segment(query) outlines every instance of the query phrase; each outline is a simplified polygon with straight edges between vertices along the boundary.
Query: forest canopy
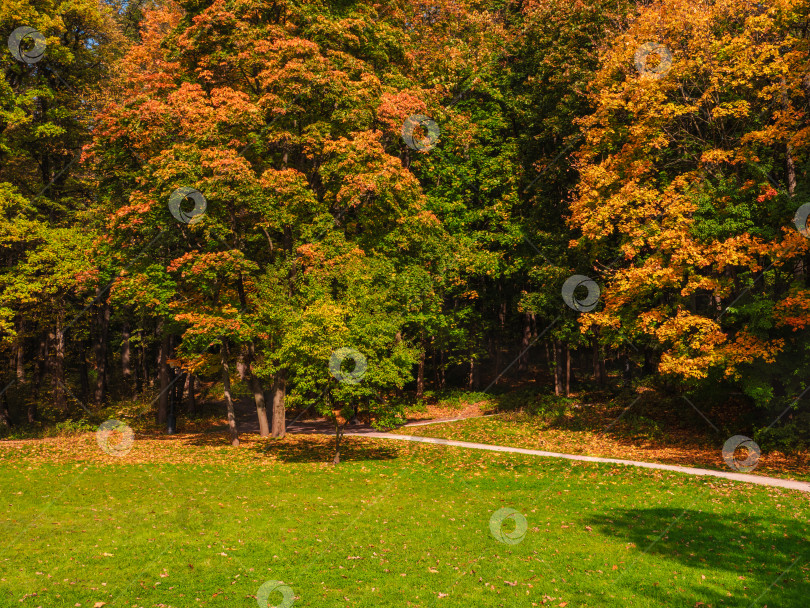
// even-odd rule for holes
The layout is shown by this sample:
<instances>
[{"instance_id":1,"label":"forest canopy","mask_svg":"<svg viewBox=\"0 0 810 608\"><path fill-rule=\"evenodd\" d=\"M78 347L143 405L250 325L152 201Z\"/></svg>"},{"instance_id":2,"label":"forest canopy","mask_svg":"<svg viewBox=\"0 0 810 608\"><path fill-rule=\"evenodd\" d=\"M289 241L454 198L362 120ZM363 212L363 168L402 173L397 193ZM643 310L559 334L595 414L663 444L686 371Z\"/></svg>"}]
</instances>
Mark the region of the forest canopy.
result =
<instances>
[{"instance_id":1,"label":"forest canopy","mask_svg":"<svg viewBox=\"0 0 810 608\"><path fill-rule=\"evenodd\" d=\"M360 406L380 426L396 420L405 401L451 387L490 392L510 378L539 374L558 395L585 381L600 386L637 383L663 394L692 395L714 408L734 399L756 426L796 440L810 432L806 409L810 355L810 189L807 183L810 146L810 1L569 0L396 2L217 0L98 2L87 0L6 0L0 9L0 28L9 43L0 55L0 390L0 418L6 426L59 419L123 400L145 402L161 425L169 419L170 395L193 400L204 386L220 386L229 411L233 444L238 444L231 393L243 385L256 403L263 434L284 435L284 411L312 408L341 424Z\"/></svg>"}]
</instances>

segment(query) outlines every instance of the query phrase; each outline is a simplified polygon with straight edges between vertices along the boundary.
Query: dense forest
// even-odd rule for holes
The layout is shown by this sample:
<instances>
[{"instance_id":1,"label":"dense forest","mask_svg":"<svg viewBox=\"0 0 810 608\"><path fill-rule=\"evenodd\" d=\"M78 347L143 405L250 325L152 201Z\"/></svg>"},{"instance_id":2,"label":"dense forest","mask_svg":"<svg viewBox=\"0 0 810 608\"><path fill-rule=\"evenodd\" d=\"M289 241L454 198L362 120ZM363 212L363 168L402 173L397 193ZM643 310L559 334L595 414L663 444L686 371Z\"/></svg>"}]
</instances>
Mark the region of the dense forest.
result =
<instances>
[{"instance_id":1,"label":"dense forest","mask_svg":"<svg viewBox=\"0 0 810 608\"><path fill-rule=\"evenodd\" d=\"M385 3L315 0L3 0L0 27L7 42L0 59L0 431L89 415L113 403L137 403L163 427L174 403L191 416L211 386L224 398L234 446L239 443L233 407L235 393L253 395L263 435L284 436L284 411L314 410L340 420L358 407L379 425L395 420L405 402L452 388L488 392L535 375L559 396L586 384L617 389L642 386L665 395L689 395L705 412L733 400L769 438L800 443L810 435L810 232L810 121L810 1L448 0Z\"/></svg>"}]
</instances>

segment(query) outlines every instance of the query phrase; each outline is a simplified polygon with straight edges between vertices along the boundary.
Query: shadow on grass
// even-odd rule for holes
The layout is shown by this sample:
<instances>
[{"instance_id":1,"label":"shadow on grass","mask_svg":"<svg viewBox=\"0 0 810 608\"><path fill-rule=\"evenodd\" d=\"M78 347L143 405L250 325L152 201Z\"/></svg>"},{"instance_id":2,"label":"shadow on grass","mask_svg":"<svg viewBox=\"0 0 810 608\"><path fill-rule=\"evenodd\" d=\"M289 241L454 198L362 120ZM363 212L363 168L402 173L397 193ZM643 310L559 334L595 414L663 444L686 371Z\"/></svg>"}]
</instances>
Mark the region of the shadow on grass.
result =
<instances>
[{"instance_id":1,"label":"shadow on grass","mask_svg":"<svg viewBox=\"0 0 810 608\"><path fill-rule=\"evenodd\" d=\"M285 463L333 463L335 444L335 436L321 435L287 434L284 439L262 438L255 434L240 434L241 445L237 449L252 453L259 457ZM340 462L392 460L398 458L403 447L386 442L354 436L344 436L341 441ZM199 447L222 448L231 446L226 426L210 427L205 432L188 435L182 439L185 444ZM157 438L170 439L169 437Z\"/></svg>"},{"instance_id":2,"label":"shadow on grass","mask_svg":"<svg viewBox=\"0 0 810 608\"><path fill-rule=\"evenodd\" d=\"M650 580L649 564L645 562L645 554L659 561L675 562L703 573L708 578L677 576L677 583L669 584L665 581L672 577L666 565L653 581L661 583L652 593L666 594L670 606L768 606L807 608L807 591L810 587L810 544L807 540L810 527L806 522L741 513L738 519L731 516L677 508L637 508L615 510L590 518L588 522L606 536L624 538L636 545L616 583L624 586L637 585L639 577ZM726 573L715 578L714 573Z\"/></svg>"},{"instance_id":3,"label":"shadow on grass","mask_svg":"<svg viewBox=\"0 0 810 608\"><path fill-rule=\"evenodd\" d=\"M269 456L280 462L291 463L333 463L335 445L334 437L311 436L299 435L287 435L283 440L268 439L256 444L253 449L264 455ZM340 457L340 462L350 462L380 460L392 460L399 457L398 447L378 441L371 441L353 437L344 437L341 442Z\"/></svg>"}]
</instances>

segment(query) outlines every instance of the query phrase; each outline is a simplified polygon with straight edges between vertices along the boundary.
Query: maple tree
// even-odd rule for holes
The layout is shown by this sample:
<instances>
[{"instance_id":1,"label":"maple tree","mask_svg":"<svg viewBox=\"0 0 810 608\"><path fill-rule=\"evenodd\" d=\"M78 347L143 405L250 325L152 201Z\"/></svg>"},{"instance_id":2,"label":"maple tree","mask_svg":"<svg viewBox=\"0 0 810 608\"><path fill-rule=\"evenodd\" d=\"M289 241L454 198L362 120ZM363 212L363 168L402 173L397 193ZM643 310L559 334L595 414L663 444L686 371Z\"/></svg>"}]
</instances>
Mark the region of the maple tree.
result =
<instances>
[{"instance_id":1,"label":"maple tree","mask_svg":"<svg viewBox=\"0 0 810 608\"><path fill-rule=\"evenodd\" d=\"M102 187L112 211L123 184L131 187L127 203L114 211L108 245L132 259L112 290L117 302L159 320L163 350L172 349L166 337L179 336L178 361L191 372L206 374L214 356L208 350L218 346L221 367L227 369L229 347L252 354L242 360L245 375L284 391L290 386L292 403L306 402L319 377L325 378L328 349L349 346L374 350L374 364L363 397L379 399L385 386L402 386L412 362L390 306L403 296L388 297L389 307L374 314L370 294L361 304L365 333L373 329L374 343L347 334L348 345L331 335L350 315L350 305L370 287L359 280L339 295L321 283L347 280L355 263L372 275L385 267L391 284L451 251L439 220L427 209L417 180L387 148L398 140L393 124L380 125L373 116L386 86L368 63L367 53L344 38L355 26L354 19L337 16L327 24L323 10L313 19L314 5L277 12L259 2L226 7L222 2L183 11L171 5L146 17L144 43L134 46L125 63L121 100L108 105L99 119L95 150L101 170L109 175ZM176 188L191 187L206 197L206 212L185 225L173 219L165 203ZM332 328L329 341L320 346L312 341L310 322ZM333 414L336 398L318 402L324 414ZM233 442L237 442L231 399L227 397ZM139 256L144 243L153 241L147 256ZM263 390L254 391L260 413ZM240 23L218 31L215 23ZM256 20L256 11L268 10L264 20ZM143 70L147 58L155 71ZM383 336L390 352L383 355Z\"/></svg>"},{"instance_id":2,"label":"maple tree","mask_svg":"<svg viewBox=\"0 0 810 608\"><path fill-rule=\"evenodd\" d=\"M621 331L624 339L654 346L659 373L682 379L687 385L719 379L738 384L756 403L771 404L776 391L796 396L804 386L793 372L807 366L803 328L788 312L807 297L808 240L793 226L792 217L807 195L807 38L801 24L807 22L807 5L780 0L759 11L749 3L731 0L704 5L671 0L646 6L627 30L610 44L590 90L596 111L581 121L586 141L577 161L580 180L571 207L571 224L581 235L572 242L591 256L609 260L615 254L617 262L602 275L604 308L586 315L583 326ZM672 64L659 73L634 66L635 51L647 42L667 47Z\"/></svg>"}]
</instances>

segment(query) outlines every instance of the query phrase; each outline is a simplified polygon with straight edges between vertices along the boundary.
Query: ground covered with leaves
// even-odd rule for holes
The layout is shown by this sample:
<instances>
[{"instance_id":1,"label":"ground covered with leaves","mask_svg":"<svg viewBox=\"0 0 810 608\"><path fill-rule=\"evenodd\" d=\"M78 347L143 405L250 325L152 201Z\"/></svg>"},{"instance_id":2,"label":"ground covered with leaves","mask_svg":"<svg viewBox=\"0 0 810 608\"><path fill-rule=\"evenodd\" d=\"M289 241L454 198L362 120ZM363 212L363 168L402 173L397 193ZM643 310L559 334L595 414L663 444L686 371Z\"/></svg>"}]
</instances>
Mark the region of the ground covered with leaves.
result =
<instances>
[{"instance_id":1,"label":"ground covered with leaves","mask_svg":"<svg viewBox=\"0 0 810 608\"><path fill-rule=\"evenodd\" d=\"M5 502L0 522L5 540L0 592L10 605L37 607L127 607L255 606L259 587L267 581L282 581L294 592L296 606L681 606L805 606L810 574L810 497L802 493L658 471L348 437L340 466L325 465L331 455L331 439L323 436L289 436L280 442L246 435L239 450L228 447L223 433L166 437L138 435L129 454L117 458L100 451L93 434L42 441L3 442L0 446L0 478ZM491 529L491 517L501 508L511 508L526 519L526 532L521 537L512 518ZM282 596L275 592L270 605L278 605Z\"/></svg>"},{"instance_id":2,"label":"ground covered with leaves","mask_svg":"<svg viewBox=\"0 0 810 608\"><path fill-rule=\"evenodd\" d=\"M470 419L422 426L407 426L392 431L401 434L465 441L562 453L624 459L730 471L722 456L723 443L731 436L739 433L740 424L733 410L723 412L710 424L684 400L674 406L662 407L659 398L652 392L651 397L628 395L613 399L589 400L590 394L584 393L578 398L531 398L515 394L498 397L483 395L476 405L466 404L455 409L429 406L424 411L438 414L436 418L470 417ZM765 443L753 474L799 480L810 480L810 450L778 451ZM425 413L417 412L411 418L425 418Z\"/></svg>"}]
</instances>

